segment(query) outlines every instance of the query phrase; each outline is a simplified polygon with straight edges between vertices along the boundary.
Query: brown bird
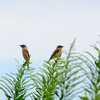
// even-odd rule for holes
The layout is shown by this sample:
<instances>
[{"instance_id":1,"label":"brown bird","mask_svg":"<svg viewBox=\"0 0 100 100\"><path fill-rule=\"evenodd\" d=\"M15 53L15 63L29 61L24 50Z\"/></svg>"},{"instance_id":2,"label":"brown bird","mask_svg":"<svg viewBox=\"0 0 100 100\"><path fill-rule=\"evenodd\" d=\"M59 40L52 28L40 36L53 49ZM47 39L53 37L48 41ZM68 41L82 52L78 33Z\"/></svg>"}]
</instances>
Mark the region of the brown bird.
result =
<instances>
[{"instance_id":1,"label":"brown bird","mask_svg":"<svg viewBox=\"0 0 100 100\"><path fill-rule=\"evenodd\" d=\"M29 69L29 56L30 56L26 45L23 44L19 46L22 47L22 52L23 56L26 61L25 63L27 63L27 69Z\"/></svg>"},{"instance_id":2,"label":"brown bird","mask_svg":"<svg viewBox=\"0 0 100 100\"><path fill-rule=\"evenodd\" d=\"M65 46L59 45L57 47L52 54L49 60L49 61L54 58L59 56L62 52L62 48Z\"/></svg>"}]
</instances>

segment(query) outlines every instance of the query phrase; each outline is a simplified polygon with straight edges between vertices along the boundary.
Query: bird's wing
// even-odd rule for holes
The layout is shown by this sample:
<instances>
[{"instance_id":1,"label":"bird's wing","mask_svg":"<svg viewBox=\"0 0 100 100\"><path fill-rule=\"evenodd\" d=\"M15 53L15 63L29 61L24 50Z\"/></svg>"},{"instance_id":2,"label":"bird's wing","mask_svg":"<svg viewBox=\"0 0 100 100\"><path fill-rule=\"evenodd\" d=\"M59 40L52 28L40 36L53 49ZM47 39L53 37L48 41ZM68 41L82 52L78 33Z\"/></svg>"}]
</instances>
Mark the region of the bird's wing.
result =
<instances>
[{"instance_id":1,"label":"bird's wing","mask_svg":"<svg viewBox=\"0 0 100 100\"><path fill-rule=\"evenodd\" d=\"M51 57L55 56L60 50L61 49L57 49L52 53Z\"/></svg>"},{"instance_id":2,"label":"bird's wing","mask_svg":"<svg viewBox=\"0 0 100 100\"><path fill-rule=\"evenodd\" d=\"M23 50L23 56L25 60L27 60L29 56L29 54L28 50L24 49Z\"/></svg>"},{"instance_id":3,"label":"bird's wing","mask_svg":"<svg viewBox=\"0 0 100 100\"><path fill-rule=\"evenodd\" d=\"M27 49L26 51L28 55L29 58L29 53Z\"/></svg>"},{"instance_id":4,"label":"bird's wing","mask_svg":"<svg viewBox=\"0 0 100 100\"><path fill-rule=\"evenodd\" d=\"M55 56L60 50L61 49L56 49L52 54L49 60L50 61L54 55Z\"/></svg>"}]
</instances>

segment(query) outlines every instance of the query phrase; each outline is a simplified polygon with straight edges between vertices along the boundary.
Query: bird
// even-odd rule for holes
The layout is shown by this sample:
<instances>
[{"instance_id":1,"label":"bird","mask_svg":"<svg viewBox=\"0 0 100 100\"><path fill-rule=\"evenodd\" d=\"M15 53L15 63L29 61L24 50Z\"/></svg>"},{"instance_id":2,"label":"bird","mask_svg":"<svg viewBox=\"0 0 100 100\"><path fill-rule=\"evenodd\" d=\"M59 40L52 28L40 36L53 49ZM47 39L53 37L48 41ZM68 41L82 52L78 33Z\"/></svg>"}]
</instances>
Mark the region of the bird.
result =
<instances>
[{"instance_id":1,"label":"bird","mask_svg":"<svg viewBox=\"0 0 100 100\"><path fill-rule=\"evenodd\" d=\"M29 69L29 56L30 58L29 52L26 45L22 44L23 45L19 45L22 49L23 58L27 61L24 63L27 63L27 69Z\"/></svg>"},{"instance_id":2,"label":"bird","mask_svg":"<svg viewBox=\"0 0 100 100\"><path fill-rule=\"evenodd\" d=\"M52 54L49 60L47 61L49 61L54 58L59 56L62 52L62 48L65 46L59 45L58 45Z\"/></svg>"}]
</instances>

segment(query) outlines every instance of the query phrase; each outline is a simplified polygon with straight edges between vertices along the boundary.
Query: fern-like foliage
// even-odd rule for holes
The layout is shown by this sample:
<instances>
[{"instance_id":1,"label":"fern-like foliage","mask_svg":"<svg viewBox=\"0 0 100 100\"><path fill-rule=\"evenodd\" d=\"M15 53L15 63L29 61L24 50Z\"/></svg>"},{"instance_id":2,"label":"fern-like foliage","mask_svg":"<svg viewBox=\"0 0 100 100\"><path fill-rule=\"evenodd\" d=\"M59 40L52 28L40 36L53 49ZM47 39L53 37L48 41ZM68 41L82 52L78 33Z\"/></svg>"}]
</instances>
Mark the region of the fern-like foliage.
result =
<instances>
[{"instance_id":1,"label":"fern-like foliage","mask_svg":"<svg viewBox=\"0 0 100 100\"><path fill-rule=\"evenodd\" d=\"M84 75L86 75L87 79L84 83L85 83L85 85L84 89L88 94L88 96L86 96L90 99L88 100L100 100L100 49L95 45L93 46L92 46L95 51L97 51L98 57L99 58L94 57L94 55L88 52L86 52L90 57L89 58L83 55L80 56L82 56L81 59L84 63L85 65L83 66L87 66L87 69L84 69L83 67ZM100 42L97 41L97 42L100 46ZM81 100L85 100L81 97L80 96Z\"/></svg>"},{"instance_id":2,"label":"fern-like foliage","mask_svg":"<svg viewBox=\"0 0 100 100\"><path fill-rule=\"evenodd\" d=\"M74 40L70 47L70 48L67 54L66 53L67 57L66 58L62 58L58 57L59 58L54 59L54 61L50 62L45 61L44 66L44 68L40 68L41 72L42 73L37 73L35 80L33 76L31 79L33 80L35 89L37 91L33 92L32 99L33 100L54 100L58 98L58 100L72 100L72 98L81 91L80 89L82 88L76 86L79 85L82 81L83 83L84 78L82 78L83 76L82 74L78 75L81 70L81 67L80 67L82 63L77 57L78 55L77 53L73 52L73 48L74 46L75 40Z\"/></svg>"},{"instance_id":3,"label":"fern-like foliage","mask_svg":"<svg viewBox=\"0 0 100 100\"><path fill-rule=\"evenodd\" d=\"M34 100L42 100L40 99L45 100L54 100L55 96L54 97L55 93L54 95L55 89L57 89L58 82L59 78L59 72L57 72L58 70L56 62L54 62L50 63L46 61L45 60L44 67L46 69L40 68L42 70L40 71L44 73L43 74L41 73L37 73L36 79L35 80L33 76L32 80L34 81L34 87L36 87L36 90L33 95Z\"/></svg>"},{"instance_id":4,"label":"fern-like foliage","mask_svg":"<svg viewBox=\"0 0 100 100\"><path fill-rule=\"evenodd\" d=\"M74 52L74 48L75 40L74 40L69 49L68 53L65 55L67 55L65 60L60 62L63 64L63 67L59 66L61 68L60 71L61 71L60 78L58 86L59 87L57 91L56 92L57 97L58 95L59 100L71 100L78 95L78 93L82 92L81 87L77 86L78 85L84 81L85 77L83 77L84 75L83 76L81 72L81 68L82 62L76 57L79 56L78 53Z\"/></svg>"},{"instance_id":5,"label":"fern-like foliage","mask_svg":"<svg viewBox=\"0 0 100 100\"><path fill-rule=\"evenodd\" d=\"M28 83L31 81L30 76L33 72L35 70L33 69L32 68L28 70L26 69L25 68L26 65L25 64L20 67L18 65L18 72L14 74L14 73L7 74L7 72L5 78L4 75L0 81L0 89L4 91L5 95L6 96L8 100L12 99L15 100L24 100L29 96L30 96L31 93L27 92L31 89L31 85Z\"/></svg>"}]
</instances>

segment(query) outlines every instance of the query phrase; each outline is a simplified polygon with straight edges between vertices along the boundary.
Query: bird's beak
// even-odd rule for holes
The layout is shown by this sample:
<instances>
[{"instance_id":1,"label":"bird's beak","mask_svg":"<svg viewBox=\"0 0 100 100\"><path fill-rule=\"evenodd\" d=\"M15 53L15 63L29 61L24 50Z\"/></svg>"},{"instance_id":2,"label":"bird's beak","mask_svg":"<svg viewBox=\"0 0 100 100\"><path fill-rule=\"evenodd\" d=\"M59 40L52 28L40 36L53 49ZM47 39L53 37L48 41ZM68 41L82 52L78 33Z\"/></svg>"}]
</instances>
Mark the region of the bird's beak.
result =
<instances>
[{"instance_id":1,"label":"bird's beak","mask_svg":"<svg viewBox=\"0 0 100 100\"><path fill-rule=\"evenodd\" d=\"M62 48L64 47L63 45Z\"/></svg>"},{"instance_id":2,"label":"bird's beak","mask_svg":"<svg viewBox=\"0 0 100 100\"><path fill-rule=\"evenodd\" d=\"M20 45L19 45L20 47L22 46Z\"/></svg>"}]
</instances>

